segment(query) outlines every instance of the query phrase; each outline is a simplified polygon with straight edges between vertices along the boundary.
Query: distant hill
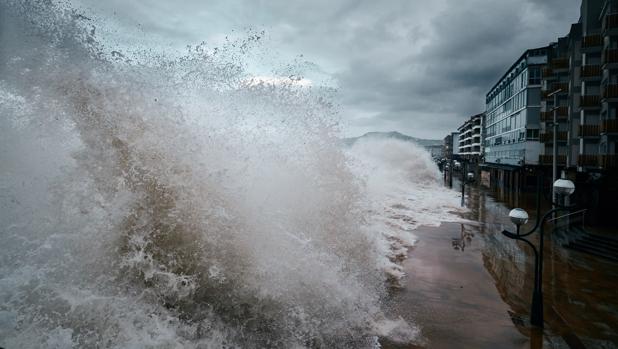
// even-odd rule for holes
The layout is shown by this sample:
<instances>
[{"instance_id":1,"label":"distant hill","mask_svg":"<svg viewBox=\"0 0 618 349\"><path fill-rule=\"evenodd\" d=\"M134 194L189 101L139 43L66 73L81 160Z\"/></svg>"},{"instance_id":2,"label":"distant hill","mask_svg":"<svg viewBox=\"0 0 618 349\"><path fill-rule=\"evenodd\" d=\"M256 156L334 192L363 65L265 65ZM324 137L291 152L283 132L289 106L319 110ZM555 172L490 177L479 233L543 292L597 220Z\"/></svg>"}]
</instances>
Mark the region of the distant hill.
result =
<instances>
[{"instance_id":1,"label":"distant hill","mask_svg":"<svg viewBox=\"0 0 618 349\"><path fill-rule=\"evenodd\" d=\"M369 132L359 137L347 138L343 139L344 144L349 146L355 143L358 139L373 138L391 138L409 142L415 143L421 146L433 146L442 145L444 141L440 140L422 139L406 135L395 131L389 132Z\"/></svg>"}]
</instances>

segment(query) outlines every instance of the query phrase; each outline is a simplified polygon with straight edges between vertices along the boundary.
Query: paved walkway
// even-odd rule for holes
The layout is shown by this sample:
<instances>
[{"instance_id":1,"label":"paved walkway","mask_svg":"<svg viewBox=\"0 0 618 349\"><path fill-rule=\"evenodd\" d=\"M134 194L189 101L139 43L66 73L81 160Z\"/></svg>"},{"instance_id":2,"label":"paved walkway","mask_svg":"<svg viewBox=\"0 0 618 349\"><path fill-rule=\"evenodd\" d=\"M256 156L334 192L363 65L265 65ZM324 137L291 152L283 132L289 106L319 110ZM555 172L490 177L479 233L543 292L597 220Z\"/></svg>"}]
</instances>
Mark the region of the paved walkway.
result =
<instances>
[{"instance_id":1,"label":"paved walkway","mask_svg":"<svg viewBox=\"0 0 618 349\"><path fill-rule=\"evenodd\" d=\"M472 222L466 224L446 223L439 227L422 227L415 232L419 239L418 243L410 252L403 265L407 275L403 289L393 291L392 311L407 320L419 324L426 342L421 347L438 348L618 348L618 265L565 249L548 238L546 242L544 284L545 314L546 327L544 331L533 330L528 324L533 275L532 256L527 247L498 234L504 228L511 228L507 215L509 208L493 199L485 192L473 190L467 202L471 209L465 216Z\"/></svg>"}]
</instances>

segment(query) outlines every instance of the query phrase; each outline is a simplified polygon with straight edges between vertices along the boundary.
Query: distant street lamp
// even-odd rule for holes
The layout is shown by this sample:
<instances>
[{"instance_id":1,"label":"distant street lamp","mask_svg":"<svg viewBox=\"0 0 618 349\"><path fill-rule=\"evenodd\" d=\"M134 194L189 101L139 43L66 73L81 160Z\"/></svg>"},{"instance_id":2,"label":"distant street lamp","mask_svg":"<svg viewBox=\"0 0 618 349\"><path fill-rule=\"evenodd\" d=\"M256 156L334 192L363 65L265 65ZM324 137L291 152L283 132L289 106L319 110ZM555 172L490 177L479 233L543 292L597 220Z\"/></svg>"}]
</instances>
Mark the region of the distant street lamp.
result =
<instances>
[{"instance_id":1,"label":"distant street lamp","mask_svg":"<svg viewBox=\"0 0 618 349\"><path fill-rule=\"evenodd\" d=\"M561 196L565 196L565 195L569 196L574 193L575 189L575 186L573 182L569 180L563 179L559 179L554 182L553 188L556 195Z\"/></svg>"},{"instance_id":2,"label":"distant street lamp","mask_svg":"<svg viewBox=\"0 0 618 349\"><path fill-rule=\"evenodd\" d=\"M557 135L558 129L557 112L559 109L557 98L558 94L562 92L562 88L558 88L558 89L548 94L548 97L553 97L553 106L552 110L553 118L552 128L553 132L552 139L553 143L552 154L552 182L557 181L557 158L558 154ZM556 200L556 196L557 194L554 189L552 192L552 202ZM551 207L555 208L556 206Z\"/></svg>"},{"instance_id":3,"label":"distant street lamp","mask_svg":"<svg viewBox=\"0 0 618 349\"><path fill-rule=\"evenodd\" d=\"M467 162L464 160L462 160L461 175L461 186L462 190L461 197L461 206L462 208L465 204L465 187L466 183L470 184L474 182L474 173L472 172L467 172ZM466 174L465 176L463 175Z\"/></svg>"},{"instance_id":4,"label":"distant street lamp","mask_svg":"<svg viewBox=\"0 0 618 349\"><path fill-rule=\"evenodd\" d=\"M535 259L534 287L531 306L530 323L534 326L543 328L543 307L542 284L543 268L544 224L546 219L558 211L570 211L573 207L567 207L552 203L555 207L540 217L540 207L537 201L537 216L535 225L533 229L526 233L520 235L520 227L527 222L529 217L527 212L520 208L515 208L509 212L509 216L512 222L517 226L516 235L506 230L502 231L502 234L509 238L522 241L531 247L534 253ZM562 179L557 179L553 185L553 192L557 195L563 197L571 195L575 190L575 185L570 180ZM526 237L533 233L539 228L540 240L538 250ZM537 200L540 201L540 187L537 196Z\"/></svg>"}]
</instances>

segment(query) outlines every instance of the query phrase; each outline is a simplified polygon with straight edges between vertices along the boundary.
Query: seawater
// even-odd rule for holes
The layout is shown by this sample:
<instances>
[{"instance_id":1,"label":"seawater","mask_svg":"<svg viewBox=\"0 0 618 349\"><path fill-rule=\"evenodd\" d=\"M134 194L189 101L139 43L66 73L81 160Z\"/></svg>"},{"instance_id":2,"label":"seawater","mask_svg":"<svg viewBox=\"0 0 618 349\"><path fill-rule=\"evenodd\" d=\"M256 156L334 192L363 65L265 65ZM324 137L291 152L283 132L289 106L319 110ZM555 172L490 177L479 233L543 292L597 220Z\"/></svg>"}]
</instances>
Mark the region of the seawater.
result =
<instances>
[{"instance_id":1,"label":"seawater","mask_svg":"<svg viewBox=\"0 0 618 349\"><path fill-rule=\"evenodd\" d=\"M342 146L335 96L331 88L299 84L293 79L268 82L257 80L246 70L244 53L250 45L260 45L258 35L248 34L246 40L215 49L200 44L175 58L151 51L128 54L96 36L98 21L71 7L70 3L49 1L5 1L0 4L0 320L0 346L7 348L224 348L269 347L294 348L378 347L380 337L407 344L420 342L418 325L391 317L384 305L389 289L405 276L397 262L405 257L416 227L454 218L448 212L457 209L457 194L440 187L438 171L427 152L412 144L390 139L362 139L350 147Z\"/></svg>"}]
</instances>

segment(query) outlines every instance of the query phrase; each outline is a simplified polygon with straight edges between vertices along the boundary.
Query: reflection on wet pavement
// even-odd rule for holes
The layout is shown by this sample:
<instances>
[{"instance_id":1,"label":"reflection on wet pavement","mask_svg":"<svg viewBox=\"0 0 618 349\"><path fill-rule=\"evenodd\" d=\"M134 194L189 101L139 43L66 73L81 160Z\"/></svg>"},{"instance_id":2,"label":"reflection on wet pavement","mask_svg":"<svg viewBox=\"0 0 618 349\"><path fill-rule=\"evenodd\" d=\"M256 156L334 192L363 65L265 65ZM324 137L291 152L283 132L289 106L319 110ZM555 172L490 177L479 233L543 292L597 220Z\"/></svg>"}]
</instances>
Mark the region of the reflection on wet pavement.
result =
<instances>
[{"instance_id":1,"label":"reflection on wet pavement","mask_svg":"<svg viewBox=\"0 0 618 349\"><path fill-rule=\"evenodd\" d=\"M564 248L551 233L546 235L543 280L545 311L545 330L532 329L528 324L533 285L533 255L528 246L502 236L499 231L513 228L508 219L508 211L515 206L526 208L533 215L534 197L505 198L506 204L494 199L492 195L499 197L499 193L489 193L472 187L468 193L467 206L471 209L463 215L470 223L446 223L436 228L422 228L415 232L420 240L403 265L407 276L404 287L393 294L393 312L421 326L427 348L618 348L618 264ZM533 217L524 229L529 230L534 221ZM538 236L533 236L533 243L538 244Z\"/></svg>"},{"instance_id":2,"label":"reflection on wet pavement","mask_svg":"<svg viewBox=\"0 0 618 349\"><path fill-rule=\"evenodd\" d=\"M461 224L461 231L460 236L456 238L452 238L452 244L454 249L457 250L465 251L466 246L471 244L474 233L470 231L470 228L465 228L466 224Z\"/></svg>"}]
</instances>

